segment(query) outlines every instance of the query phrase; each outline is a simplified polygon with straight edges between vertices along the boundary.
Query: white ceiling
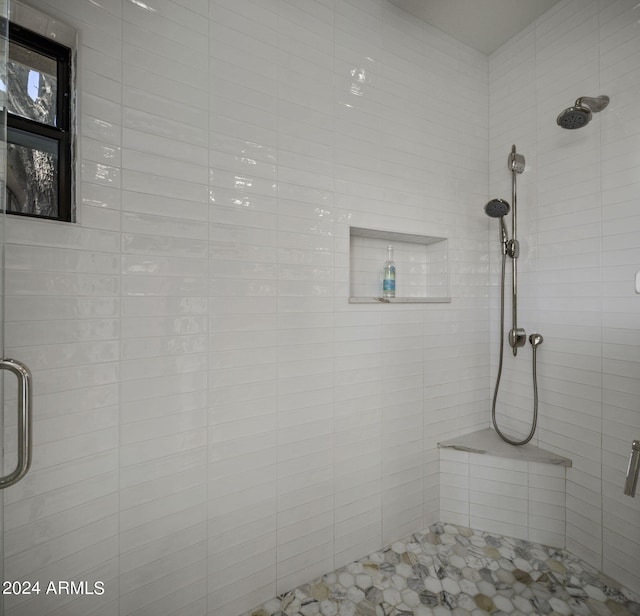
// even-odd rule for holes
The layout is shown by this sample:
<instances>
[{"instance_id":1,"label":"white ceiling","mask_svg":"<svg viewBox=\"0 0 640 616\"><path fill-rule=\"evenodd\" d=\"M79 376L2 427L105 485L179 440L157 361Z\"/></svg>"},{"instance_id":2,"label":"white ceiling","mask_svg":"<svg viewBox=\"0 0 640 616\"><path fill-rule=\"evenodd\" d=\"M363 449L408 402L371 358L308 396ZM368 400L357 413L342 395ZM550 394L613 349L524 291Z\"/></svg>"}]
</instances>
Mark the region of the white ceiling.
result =
<instances>
[{"instance_id":1,"label":"white ceiling","mask_svg":"<svg viewBox=\"0 0 640 616\"><path fill-rule=\"evenodd\" d=\"M525 28L560 0L390 0L391 2L435 27L483 53L489 55L513 36Z\"/></svg>"}]
</instances>

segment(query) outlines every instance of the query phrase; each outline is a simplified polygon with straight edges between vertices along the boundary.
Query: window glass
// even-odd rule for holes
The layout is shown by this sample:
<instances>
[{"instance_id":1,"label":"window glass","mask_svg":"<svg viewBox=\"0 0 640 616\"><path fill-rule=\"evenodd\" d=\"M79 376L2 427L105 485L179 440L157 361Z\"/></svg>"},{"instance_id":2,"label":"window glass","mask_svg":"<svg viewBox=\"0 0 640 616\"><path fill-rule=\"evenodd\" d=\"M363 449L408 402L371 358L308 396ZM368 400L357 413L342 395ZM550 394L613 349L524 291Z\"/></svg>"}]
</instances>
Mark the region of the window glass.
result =
<instances>
[{"instance_id":1,"label":"window glass","mask_svg":"<svg viewBox=\"0 0 640 616\"><path fill-rule=\"evenodd\" d=\"M72 155L73 137L71 123L73 98L71 90L72 50L47 37L13 23L9 23L9 42L5 81L0 82L0 100L5 93L7 116L6 188L8 213L68 221L73 219L72 188Z\"/></svg>"},{"instance_id":2,"label":"window glass","mask_svg":"<svg viewBox=\"0 0 640 616\"><path fill-rule=\"evenodd\" d=\"M58 179L59 175L58 162L58 141L9 127L7 138L7 210L11 212L53 218L57 218L59 214L58 199Z\"/></svg>"},{"instance_id":3,"label":"window glass","mask_svg":"<svg viewBox=\"0 0 640 616\"><path fill-rule=\"evenodd\" d=\"M9 47L9 61L7 67L8 93L8 110L16 115L56 127L57 76L57 63L55 59L11 41Z\"/></svg>"}]
</instances>

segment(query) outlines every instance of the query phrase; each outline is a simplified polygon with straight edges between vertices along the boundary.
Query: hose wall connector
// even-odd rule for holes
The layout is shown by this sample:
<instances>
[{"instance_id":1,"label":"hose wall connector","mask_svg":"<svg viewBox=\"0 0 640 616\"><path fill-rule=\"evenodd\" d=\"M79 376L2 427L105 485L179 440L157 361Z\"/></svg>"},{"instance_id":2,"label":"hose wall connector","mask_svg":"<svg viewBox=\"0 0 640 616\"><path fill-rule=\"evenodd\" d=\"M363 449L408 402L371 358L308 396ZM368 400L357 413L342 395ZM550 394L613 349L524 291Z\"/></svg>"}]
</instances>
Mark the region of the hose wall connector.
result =
<instances>
[{"instance_id":1,"label":"hose wall connector","mask_svg":"<svg viewBox=\"0 0 640 616\"><path fill-rule=\"evenodd\" d=\"M541 334L537 333L532 333L529 337L529 341L532 346L534 349L542 343L544 339L543 338Z\"/></svg>"}]
</instances>

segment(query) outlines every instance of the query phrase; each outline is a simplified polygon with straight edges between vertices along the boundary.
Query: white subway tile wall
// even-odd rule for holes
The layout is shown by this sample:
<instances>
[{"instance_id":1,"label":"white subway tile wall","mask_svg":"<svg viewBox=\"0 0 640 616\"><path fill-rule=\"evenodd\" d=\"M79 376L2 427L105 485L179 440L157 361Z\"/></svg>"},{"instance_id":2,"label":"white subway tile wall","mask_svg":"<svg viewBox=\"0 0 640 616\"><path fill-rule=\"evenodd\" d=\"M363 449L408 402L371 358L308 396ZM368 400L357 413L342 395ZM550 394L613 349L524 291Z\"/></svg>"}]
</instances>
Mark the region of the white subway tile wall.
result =
<instances>
[{"instance_id":1,"label":"white subway tile wall","mask_svg":"<svg viewBox=\"0 0 640 616\"><path fill-rule=\"evenodd\" d=\"M638 351L640 341L639 296L634 294L633 278L640 265L637 201L640 196L638 169L640 122L631 110L640 95L638 83L640 50L638 3L631 0L566 0L556 6L490 57L490 194L510 198L510 179L505 166L506 155L514 142L528 161L524 175L518 176L518 227L522 245L519 322L529 332L538 331L546 338L539 352L540 418L535 444L572 458L574 467L567 469L566 548L630 588L640 588L640 500L625 496L622 489L632 440L640 435L640 367ZM532 407L529 349L516 362L507 361L499 409L505 427L527 433ZM597 96L606 93L611 99L610 106L579 131L562 130L556 124L556 116L581 96ZM492 276L492 377L497 369L497 312L499 287ZM559 512L554 503L543 500L535 508L555 521ZM492 272L499 268L499 251L491 250Z\"/></svg>"},{"instance_id":2,"label":"white subway tile wall","mask_svg":"<svg viewBox=\"0 0 640 616\"><path fill-rule=\"evenodd\" d=\"M7 344L9 354L28 361L35 373L36 456L31 474L7 497L5 577L103 579L105 594L94 598L18 597L7 600L7 614L209 614L235 616L262 601L436 520L439 513L437 441L464 427L485 423L488 327L486 222L479 206L487 196L488 58L427 27L383 0L154 2L33 0L33 6L78 30L79 150L78 224L68 226L17 218L7 221ZM451 238L448 253L453 301L450 306L349 306L349 227L355 225Z\"/></svg>"},{"instance_id":3,"label":"white subway tile wall","mask_svg":"<svg viewBox=\"0 0 640 616\"><path fill-rule=\"evenodd\" d=\"M444 448L440 452L441 517L464 526L484 528L491 532L504 532L509 536L557 547L565 547L565 466L511 459Z\"/></svg>"},{"instance_id":4,"label":"white subway tile wall","mask_svg":"<svg viewBox=\"0 0 640 616\"><path fill-rule=\"evenodd\" d=\"M565 1L489 59L381 0L99 0L30 0L32 6L78 30L79 144L78 223L71 225L13 218L7 221L6 354L27 361L35 371L35 457L31 473L5 496L5 579L80 579L105 581L103 596L8 596L7 616L162 614L236 616L275 595L437 520L441 500L459 507L464 481L441 484L437 441L486 426L497 347L497 231L481 210L489 194L509 198L505 160L512 142L527 156L528 170L520 177L521 319L529 331L538 327L546 341L541 350L541 444L575 458L567 489L567 546L633 588L640 544L637 503L620 494L630 427L638 428L636 305L625 287L640 259L632 234L639 186L632 174L638 131L634 130L638 37L633 27L633 2ZM451 305L349 305L349 226L447 237ZM530 355L524 353L506 370L502 407L519 429L529 416ZM612 107L576 134L556 133L552 117L581 95L601 92L611 95ZM529 519L559 520L560 511L545 480L529 490ZM546 523L535 527L543 533L561 533Z\"/></svg>"}]
</instances>

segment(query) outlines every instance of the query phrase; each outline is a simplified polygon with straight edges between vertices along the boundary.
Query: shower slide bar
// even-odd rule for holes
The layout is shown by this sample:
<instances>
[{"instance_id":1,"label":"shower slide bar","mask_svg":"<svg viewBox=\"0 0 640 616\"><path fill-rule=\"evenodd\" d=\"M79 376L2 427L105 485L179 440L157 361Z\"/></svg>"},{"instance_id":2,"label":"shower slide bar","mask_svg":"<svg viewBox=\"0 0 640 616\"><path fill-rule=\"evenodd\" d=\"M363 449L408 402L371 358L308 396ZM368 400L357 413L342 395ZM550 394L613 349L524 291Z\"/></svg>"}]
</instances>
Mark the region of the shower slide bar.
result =
<instances>
[{"instance_id":1,"label":"shower slide bar","mask_svg":"<svg viewBox=\"0 0 640 616\"><path fill-rule=\"evenodd\" d=\"M17 462L15 469L10 473L0 478L0 489L6 488L15 484L28 472L31 463L32 443L32 431L31 427L32 411L32 390L31 385L32 379L30 371L26 365L16 360L6 358L0 360L0 370L7 370L15 374L18 379L18 424L17 433L18 437Z\"/></svg>"},{"instance_id":2,"label":"shower slide bar","mask_svg":"<svg viewBox=\"0 0 640 616\"><path fill-rule=\"evenodd\" d=\"M517 316L517 261L520 251L517 236L517 202L516 175L525 172L525 159L523 155L517 153L514 143L508 158L508 168L511 172L512 178L512 206L506 201L495 197L485 205L484 210L489 217L499 219L500 240L502 245L502 258L500 294L500 351L498 369L492 402L491 413L492 423L496 432L503 440L511 445L518 446L527 444L533 437L537 426L538 408L537 363L536 354L537 348L543 341L543 337L538 333L530 334L529 339L533 352L532 371L534 402L533 418L530 431L527 437L521 440L514 440L505 435L498 426L496 415L496 405L502 373L504 356L505 290L506 258L510 256L512 264L512 327L508 334L509 345L512 347L513 355L517 356L517 349L525 345L527 339L525 329L518 327ZM510 240L504 218L510 211L512 215L512 236Z\"/></svg>"},{"instance_id":3,"label":"shower slide bar","mask_svg":"<svg viewBox=\"0 0 640 616\"><path fill-rule=\"evenodd\" d=\"M632 443L632 451L629 460L624 488L624 494L633 497L635 497L636 490L640 468L640 440L634 440Z\"/></svg>"},{"instance_id":4,"label":"shower slide bar","mask_svg":"<svg viewBox=\"0 0 640 616\"><path fill-rule=\"evenodd\" d=\"M522 328L518 327L517 318L517 259L520 253L519 244L517 237L517 199L516 180L517 174L523 173L525 169L525 157L517 153L515 143L508 158L508 168L510 169L512 177L512 238L507 244L507 254L512 258L512 329L509 331L508 338L509 343L512 348L513 355L516 356L518 348L524 346L526 342L526 331Z\"/></svg>"}]
</instances>

